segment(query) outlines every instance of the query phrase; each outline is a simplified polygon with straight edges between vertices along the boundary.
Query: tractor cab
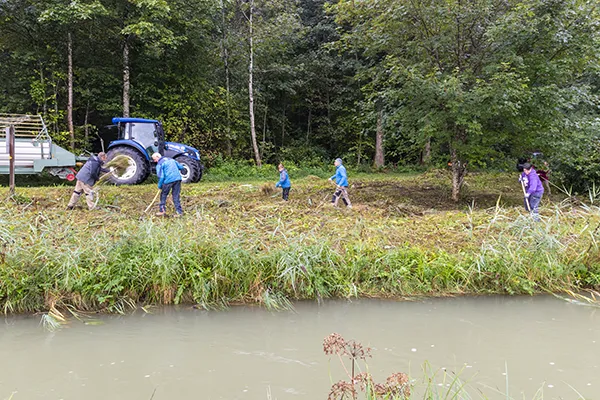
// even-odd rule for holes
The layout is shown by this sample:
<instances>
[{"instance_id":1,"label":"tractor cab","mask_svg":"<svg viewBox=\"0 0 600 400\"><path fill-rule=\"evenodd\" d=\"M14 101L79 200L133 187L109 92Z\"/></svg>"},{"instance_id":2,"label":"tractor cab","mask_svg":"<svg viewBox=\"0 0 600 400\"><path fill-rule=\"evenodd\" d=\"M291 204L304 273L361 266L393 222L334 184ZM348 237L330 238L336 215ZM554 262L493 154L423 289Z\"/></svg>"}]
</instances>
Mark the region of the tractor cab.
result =
<instances>
[{"instance_id":1,"label":"tractor cab","mask_svg":"<svg viewBox=\"0 0 600 400\"><path fill-rule=\"evenodd\" d=\"M160 122L155 120L138 119L130 118L114 118L113 121L118 127L118 140L130 140L134 141L142 147L150 155L155 152L164 153L164 131Z\"/></svg>"},{"instance_id":2,"label":"tractor cab","mask_svg":"<svg viewBox=\"0 0 600 400\"><path fill-rule=\"evenodd\" d=\"M202 175L203 167L200 163L200 155L198 150L184 144L169 142L165 142L165 136L162 124L156 120L136 118L113 118L112 122L117 128L117 140L112 141L108 147L108 156L109 160L118 155L127 157L130 166L122 176L114 176L110 179L116 184L135 184L143 182L154 169L156 165L152 160L151 155L156 152L165 156L173 158L183 165L182 179L185 184L199 181Z\"/></svg>"}]
</instances>

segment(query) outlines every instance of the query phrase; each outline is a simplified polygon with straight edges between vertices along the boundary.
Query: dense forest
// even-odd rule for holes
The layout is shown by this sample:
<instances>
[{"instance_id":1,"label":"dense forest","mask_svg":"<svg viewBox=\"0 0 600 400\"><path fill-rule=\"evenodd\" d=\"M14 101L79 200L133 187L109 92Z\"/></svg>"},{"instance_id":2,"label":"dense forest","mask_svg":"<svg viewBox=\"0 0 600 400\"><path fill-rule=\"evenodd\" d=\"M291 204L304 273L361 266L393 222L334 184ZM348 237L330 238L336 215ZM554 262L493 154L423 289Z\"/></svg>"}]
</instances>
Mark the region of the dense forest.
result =
<instances>
[{"instance_id":1,"label":"dense forest","mask_svg":"<svg viewBox=\"0 0 600 400\"><path fill-rule=\"evenodd\" d=\"M517 157L541 150L562 177L580 185L600 178L600 7L597 0L93 0L0 0L0 112L43 114L55 140L77 151L88 148L92 139L115 116L149 117L163 121L168 138L200 148L206 165L230 158L251 160L258 165L282 160L310 164L329 162L335 157L343 157L348 165L386 166L451 165L456 198L466 171L484 168L513 168Z\"/></svg>"}]
</instances>

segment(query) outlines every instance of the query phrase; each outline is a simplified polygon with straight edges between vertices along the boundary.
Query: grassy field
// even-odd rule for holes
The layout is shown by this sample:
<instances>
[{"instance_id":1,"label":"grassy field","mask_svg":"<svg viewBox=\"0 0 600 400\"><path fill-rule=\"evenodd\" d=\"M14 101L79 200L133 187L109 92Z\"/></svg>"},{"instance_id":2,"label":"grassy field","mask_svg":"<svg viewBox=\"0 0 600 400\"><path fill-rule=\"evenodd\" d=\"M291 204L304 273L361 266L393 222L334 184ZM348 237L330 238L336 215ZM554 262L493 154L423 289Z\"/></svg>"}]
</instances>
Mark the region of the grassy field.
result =
<instances>
[{"instance_id":1,"label":"grassy field","mask_svg":"<svg viewBox=\"0 0 600 400\"><path fill-rule=\"evenodd\" d=\"M600 221L600 208L560 194L543 198L541 223L534 223L522 208L522 193L515 174L469 174L461 204L450 200L449 176L445 170L416 174L352 174L350 193L354 209L333 209L329 203L333 187L326 179L312 175L293 180L289 203L282 202L279 190L265 194L266 180L218 182L205 181L183 187L184 219L153 217L156 207L144 213L157 191L155 184L121 187L101 186L98 211L87 212L83 198L75 211L65 210L72 186L20 187L11 199L5 186L0 190L0 235L0 308L4 313L58 310L120 312L136 305L186 303L208 308L251 302L273 308L286 307L291 300L354 297L442 296L468 294L529 294L600 286L600 255L597 244Z\"/></svg>"}]
</instances>

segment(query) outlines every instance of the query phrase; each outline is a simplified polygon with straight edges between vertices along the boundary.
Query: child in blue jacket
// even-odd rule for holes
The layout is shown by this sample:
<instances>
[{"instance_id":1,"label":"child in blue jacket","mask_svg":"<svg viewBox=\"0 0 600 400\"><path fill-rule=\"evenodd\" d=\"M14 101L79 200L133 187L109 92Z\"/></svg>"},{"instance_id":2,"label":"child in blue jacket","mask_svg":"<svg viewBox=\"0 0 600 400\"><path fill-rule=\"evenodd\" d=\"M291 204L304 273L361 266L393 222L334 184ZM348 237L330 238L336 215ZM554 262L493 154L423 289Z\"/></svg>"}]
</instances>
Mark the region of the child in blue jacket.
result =
<instances>
[{"instance_id":1,"label":"child in blue jacket","mask_svg":"<svg viewBox=\"0 0 600 400\"><path fill-rule=\"evenodd\" d=\"M285 169L283 164L281 162L278 166L278 170L280 173L280 180L276 183L275 187L281 187L282 189L282 196L283 200L288 201L289 194L291 186L291 184L287 170Z\"/></svg>"}]
</instances>

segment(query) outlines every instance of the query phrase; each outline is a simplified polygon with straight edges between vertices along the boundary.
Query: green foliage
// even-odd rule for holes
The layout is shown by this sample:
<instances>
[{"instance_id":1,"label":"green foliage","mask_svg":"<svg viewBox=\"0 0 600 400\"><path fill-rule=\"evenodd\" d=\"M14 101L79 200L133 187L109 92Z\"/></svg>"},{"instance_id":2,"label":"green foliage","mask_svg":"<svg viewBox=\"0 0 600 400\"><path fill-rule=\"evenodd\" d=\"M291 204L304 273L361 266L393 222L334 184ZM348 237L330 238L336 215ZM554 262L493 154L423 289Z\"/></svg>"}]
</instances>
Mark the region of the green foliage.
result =
<instances>
[{"instance_id":1,"label":"green foliage","mask_svg":"<svg viewBox=\"0 0 600 400\"><path fill-rule=\"evenodd\" d=\"M224 160L219 158L214 160L211 166L206 172L204 179L210 182L236 180L244 179L277 181L279 178L279 173L277 169L278 164L263 164L263 168L258 168L252 160ZM292 180L305 177L311 175L323 178L331 176L333 172L333 168L327 168L326 164L298 164L281 160L285 165Z\"/></svg>"},{"instance_id":2,"label":"green foliage","mask_svg":"<svg viewBox=\"0 0 600 400\"><path fill-rule=\"evenodd\" d=\"M280 159L313 167L340 156L350 165L372 165L377 124L381 122L387 163L395 165L446 165L453 155L471 170L512 166L516 158L536 150L543 151L557 174L568 183L584 190L583 181L598 179L597 161L599 72L598 6L594 0L549 1L545 0L399 1L256 0L254 17L256 129L261 153L267 163L276 164ZM248 103L248 2L195 0L34 0L0 1L0 89L5 97L0 112L42 113L59 142L66 127L67 88L66 67L67 33L72 39L74 74L74 117L77 147L87 148L86 136L122 113L124 45L129 49L131 115L162 119L169 139L199 147L208 160L220 158L250 159Z\"/></svg>"},{"instance_id":3,"label":"green foliage","mask_svg":"<svg viewBox=\"0 0 600 400\"><path fill-rule=\"evenodd\" d=\"M457 159L477 167L487 167L489 159L517 155L530 148L552 148L551 132L561 132L559 145L577 138L572 134L584 135L585 126L581 125L567 133L562 129L572 118L587 115L593 118L597 111L580 107L583 101L593 102L593 93L583 78L598 71L598 11L595 3L590 1L551 2L536 0L521 2L507 2L496 0L429 2L418 1L407 4L391 1L361 2L342 1L332 7L342 33L339 48L361 55L363 63L356 76L369 104L383 104L388 120L398 133L391 133L395 145L405 151L415 145L422 146L431 139L434 153L448 157L456 151Z\"/></svg>"},{"instance_id":4,"label":"green foliage","mask_svg":"<svg viewBox=\"0 0 600 400\"><path fill-rule=\"evenodd\" d=\"M47 7L40 13L39 20L41 22L56 22L60 24L69 25L73 24L78 21L89 20L97 16L106 15L108 10L98 1L89 2L89 3L75 0L76 1L56 1L40 2Z\"/></svg>"}]
</instances>

